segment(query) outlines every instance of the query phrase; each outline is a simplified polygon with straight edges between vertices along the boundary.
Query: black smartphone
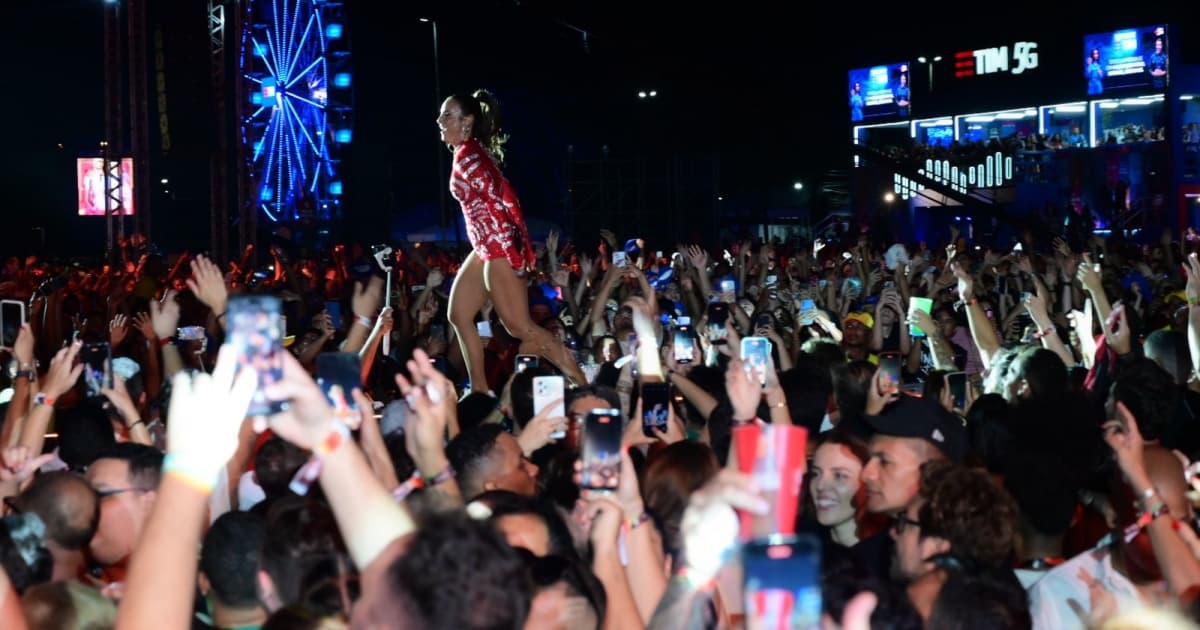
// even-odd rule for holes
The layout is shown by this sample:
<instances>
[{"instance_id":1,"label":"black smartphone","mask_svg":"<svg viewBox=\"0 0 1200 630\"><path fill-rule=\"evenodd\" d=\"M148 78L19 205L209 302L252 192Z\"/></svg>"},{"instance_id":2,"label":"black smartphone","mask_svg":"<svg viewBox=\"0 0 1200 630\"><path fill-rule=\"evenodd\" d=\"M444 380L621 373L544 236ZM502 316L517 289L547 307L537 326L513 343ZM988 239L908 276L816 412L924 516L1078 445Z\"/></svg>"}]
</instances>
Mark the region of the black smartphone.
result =
<instances>
[{"instance_id":1,"label":"black smartphone","mask_svg":"<svg viewBox=\"0 0 1200 630\"><path fill-rule=\"evenodd\" d=\"M258 388L253 396L247 412L247 416L265 416L274 414L282 409L282 401L270 401L265 392L266 387L279 381L282 377L282 360L284 329L281 300L273 296L238 296L230 299L227 313L228 333L225 343L234 349L238 358L238 369L251 369L256 371L258 376Z\"/></svg>"},{"instance_id":2,"label":"black smartphone","mask_svg":"<svg viewBox=\"0 0 1200 630\"><path fill-rule=\"evenodd\" d=\"M709 304L707 311L707 332L709 340L715 345L725 344L728 334L726 323L729 317L728 305L718 302Z\"/></svg>"},{"instance_id":3,"label":"black smartphone","mask_svg":"<svg viewBox=\"0 0 1200 630\"><path fill-rule=\"evenodd\" d=\"M967 375L965 372L954 372L946 375L947 382L953 399L953 404L955 409L966 411L967 399L967 386L968 388Z\"/></svg>"},{"instance_id":4,"label":"black smartphone","mask_svg":"<svg viewBox=\"0 0 1200 630\"><path fill-rule=\"evenodd\" d=\"M539 358L535 355L523 355L517 355L515 362L515 369L516 373L520 373L531 367L537 367L539 363Z\"/></svg>"},{"instance_id":5,"label":"black smartphone","mask_svg":"<svg viewBox=\"0 0 1200 630\"><path fill-rule=\"evenodd\" d=\"M616 409L596 409L588 413L585 419L581 452L582 467L581 478L581 487L585 489L598 490L612 490L616 488L620 470L620 451L623 428L621 413Z\"/></svg>"},{"instance_id":6,"label":"black smartphone","mask_svg":"<svg viewBox=\"0 0 1200 630\"><path fill-rule=\"evenodd\" d=\"M320 353L316 359L317 384L325 394L337 417L345 423L357 427L358 406L352 395L353 390L362 387L361 372L361 362L358 353L334 352Z\"/></svg>"},{"instance_id":7,"label":"black smartphone","mask_svg":"<svg viewBox=\"0 0 1200 630\"><path fill-rule=\"evenodd\" d=\"M899 353L891 352L879 354L879 368L889 378L892 383L899 385L902 381L901 372L901 358Z\"/></svg>"},{"instance_id":8,"label":"black smartphone","mask_svg":"<svg viewBox=\"0 0 1200 630\"><path fill-rule=\"evenodd\" d=\"M671 384L665 383L645 383L641 384L642 422L643 434L648 437L655 438L659 435L656 431L666 432L668 428L669 408L671 401Z\"/></svg>"},{"instance_id":9,"label":"black smartphone","mask_svg":"<svg viewBox=\"0 0 1200 630\"><path fill-rule=\"evenodd\" d=\"M101 397L101 388L111 389L113 385L111 348L109 342L87 343L82 347L80 356L83 367L83 375L88 397Z\"/></svg>"},{"instance_id":10,"label":"black smartphone","mask_svg":"<svg viewBox=\"0 0 1200 630\"><path fill-rule=\"evenodd\" d=\"M435 340L446 341L447 337L445 324L440 323L436 323L430 325L430 337Z\"/></svg>"},{"instance_id":11,"label":"black smartphone","mask_svg":"<svg viewBox=\"0 0 1200 630\"><path fill-rule=\"evenodd\" d=\"M821 545L813 536L798 536L773 536L767 539L748 542L742 547L742 559L744 571L744 609L748 628L768 630L807 630L821 628L822 601L820 581Z\"/></svg>"},{"instance_id":12,"label":"black smartphone","mask_svg":"<svg viewBox=\"0 0 1200 630\"><path fill-rule=\"evenodd\" d=\"M342 320L341 303L334 301L327 301L325 304L325 310L330 318L332 327L336 330L340 330L342 325Z\"/></svg>"},{"instance_id":13,"label":"black smartphone","mask_svg":"<svg viewBox=\"0 0 1200 630\"><path fill-rule=\"evenodd\" d=\"M680 325L675 328L674 334L673 349L674 359L677 364L684 365L689 364L693 361L695 345L690 325Z\"/></svg>"},{"instance_id":14,"label":"black smartphone","mask_svg":"<svg viewBox=\"0 0 1200 630\"><path fill-rule=\"evenodd\" d=\"M12 300L2 300L0 304L0 348L10 349L14 348L21 327L25 322L25 306L23 302Z\"/></svg>"}]
</instances>

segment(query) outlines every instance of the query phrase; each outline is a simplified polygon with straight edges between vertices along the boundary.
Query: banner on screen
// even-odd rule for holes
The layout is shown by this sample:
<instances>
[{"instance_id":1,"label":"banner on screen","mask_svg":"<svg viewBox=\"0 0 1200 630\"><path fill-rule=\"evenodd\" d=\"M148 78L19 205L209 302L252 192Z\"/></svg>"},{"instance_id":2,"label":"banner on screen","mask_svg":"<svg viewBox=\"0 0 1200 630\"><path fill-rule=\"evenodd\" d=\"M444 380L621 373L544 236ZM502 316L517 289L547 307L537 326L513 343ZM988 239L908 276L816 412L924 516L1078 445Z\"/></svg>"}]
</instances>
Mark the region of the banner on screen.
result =
<instances>
[{"instance_id":1,"label":"banner on screen","mask_svg":"<svg viewBox=\"0 0 1200 630\"><path fill-rule=\"evenodd\" d=\"M849 71L849 104L851 112L851 122L885 118L909 117L911 110L911 93L908 63L897 63Z\"/></svg>"},{"instance_id":2,"label":"banner on screen","mask_svg":"<svg viewBox=\"0 0 1200 630\"><path fill-rule=\"evenodd\" d=\"M1132 89L1164 89L1168 82L1169 60L1166 25L1147 27L1123 29L1116 31L1085 36L1083 72L1087 88L1087 94L1094 96Z\"/></svg>"},{"instance_id":3,"label":"banner on screen","mask_svg":"<svg viewBox=\"0 0 1200 630\"><path fill-rule=\"evenodd\" d=\"M77 158L77 191L79 216L106 216L105 192L105 171L103 158ZM121 182L121 198L123 209L121 215L134 215L133 180L133 162L131 158L120 158Z\"/></svg>"}]
</instances>

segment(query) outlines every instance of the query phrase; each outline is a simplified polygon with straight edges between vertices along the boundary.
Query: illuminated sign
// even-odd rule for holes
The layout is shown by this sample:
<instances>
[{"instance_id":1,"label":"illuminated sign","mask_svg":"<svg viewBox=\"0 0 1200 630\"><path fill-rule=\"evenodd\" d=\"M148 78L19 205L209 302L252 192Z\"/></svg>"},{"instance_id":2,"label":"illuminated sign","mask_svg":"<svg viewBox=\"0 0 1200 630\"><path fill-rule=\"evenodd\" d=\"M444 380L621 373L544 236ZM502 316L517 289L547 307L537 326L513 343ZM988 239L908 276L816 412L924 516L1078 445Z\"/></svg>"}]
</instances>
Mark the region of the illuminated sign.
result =
<instances>
[{"instance_id":1,"label":"illuminated sign","mask_svg":"<svg viewBox=\"0 0 1200 630\"><path fill-rule=\"evenodd\" d=\"M1015 42L1009 55L1009 46L1004 46L974 50L955 52L955 77L960 78L1006 72L1017 75L1037 68L1039 62L1036 42Z\"/></svg>"}]
</instances>

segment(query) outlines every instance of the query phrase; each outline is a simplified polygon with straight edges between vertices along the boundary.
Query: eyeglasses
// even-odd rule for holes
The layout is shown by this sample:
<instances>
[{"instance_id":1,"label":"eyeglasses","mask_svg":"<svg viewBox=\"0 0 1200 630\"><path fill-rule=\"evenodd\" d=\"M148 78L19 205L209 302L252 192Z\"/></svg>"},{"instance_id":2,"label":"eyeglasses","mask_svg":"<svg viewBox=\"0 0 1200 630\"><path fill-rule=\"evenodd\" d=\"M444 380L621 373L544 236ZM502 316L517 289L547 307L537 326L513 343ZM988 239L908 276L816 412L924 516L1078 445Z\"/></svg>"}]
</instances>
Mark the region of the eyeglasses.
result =
<instances>
[{"instance_id":1,"label":"eyeglasses","mask_svg":"<svg viewBox=\"0 0 1200 630\"><path fill-rule=\"evenodd\" d=\"M892 524L891 528L894 533L901 536L910 526L919 530L921 527L921 523L917 520L909 518L906 514L900 514L895 519Z\"/></svg>"},{"instance_id":2,"label":"eyeglasses","mask_svg":"<svg viewBox=\"0 0 1200 630\"><path fill-rule=\"evenodd\" d=\"M145 488L131 487L129 488L105 489L95 489L97 497L101 500L114 496L129 492L145 493L151 491Z\"/></svg>"}]
</instances>

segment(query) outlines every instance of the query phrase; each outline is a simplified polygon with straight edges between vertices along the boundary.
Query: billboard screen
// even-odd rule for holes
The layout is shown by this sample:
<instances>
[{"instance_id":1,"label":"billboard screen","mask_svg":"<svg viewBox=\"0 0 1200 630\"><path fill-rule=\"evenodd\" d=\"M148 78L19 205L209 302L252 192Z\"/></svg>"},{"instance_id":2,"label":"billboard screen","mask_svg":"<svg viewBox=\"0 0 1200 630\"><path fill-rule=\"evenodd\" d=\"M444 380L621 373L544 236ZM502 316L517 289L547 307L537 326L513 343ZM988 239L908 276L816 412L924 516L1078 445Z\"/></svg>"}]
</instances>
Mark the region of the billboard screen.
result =
<instances>
[{"instance_id":1,"label":"billboard screen","mask_svg":"<svg viewBox=\"0 0 1200 630\"><path fill-rule=\"evenodd\" d=\"M103 158L77 158L77 195L79 216L106 216L105 192L105 176ZM133 162L131 158L120 158L121 180L121 197L123 208L122 215L134 215L133 184Z\"/></svg>"},{"instance_id":2,"label":"billboard screen","mask_svg":"<svg viewBox=\"0 0 1200 630\"><path fill-rule=\"evenodd\" d=\"M1084 60L1083 71L1088 95L1095 96L1134 89L1145 90L1161 90L1167 86L1169 66L1167 29L1165 25L1132 28L1084 36Z\"/></svg>"},{"instance_id":3,"label":"billboard screen","mask_svg":"<svg viewBox=\"0 0 1200 630\"><path fill-rule=\"evenodd\" d=\"M911 95L909 71L909 64L905 62L852 70L849 73L849 91L850 121L856 122L888 118L899 118L911 116Z\"/></svg>"}]
</instances>

